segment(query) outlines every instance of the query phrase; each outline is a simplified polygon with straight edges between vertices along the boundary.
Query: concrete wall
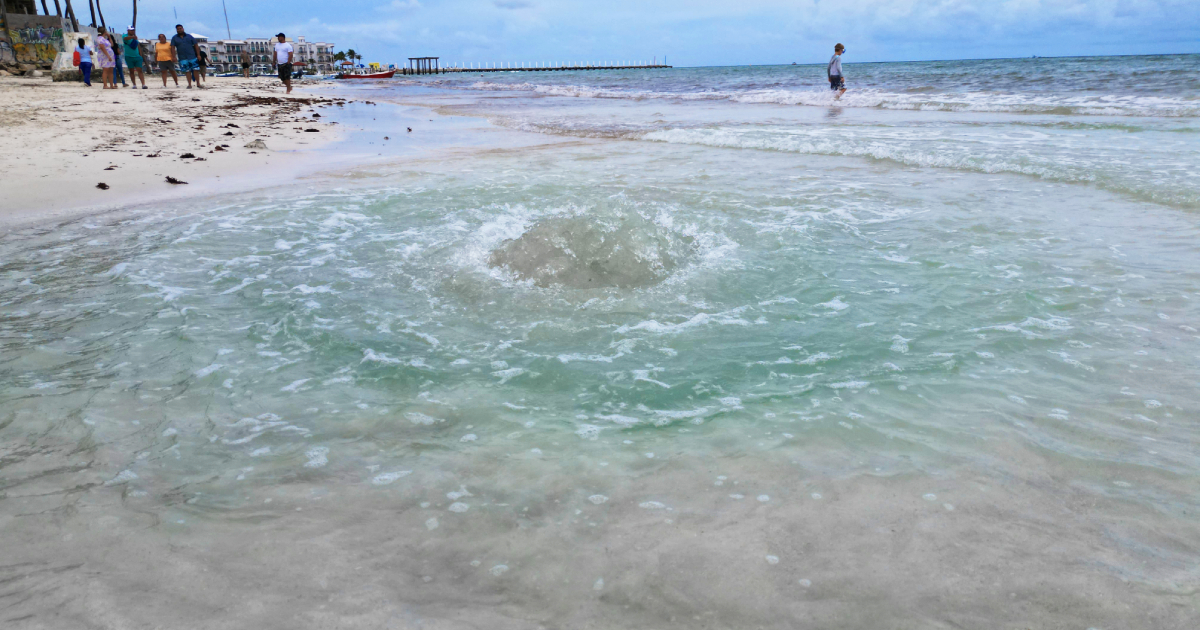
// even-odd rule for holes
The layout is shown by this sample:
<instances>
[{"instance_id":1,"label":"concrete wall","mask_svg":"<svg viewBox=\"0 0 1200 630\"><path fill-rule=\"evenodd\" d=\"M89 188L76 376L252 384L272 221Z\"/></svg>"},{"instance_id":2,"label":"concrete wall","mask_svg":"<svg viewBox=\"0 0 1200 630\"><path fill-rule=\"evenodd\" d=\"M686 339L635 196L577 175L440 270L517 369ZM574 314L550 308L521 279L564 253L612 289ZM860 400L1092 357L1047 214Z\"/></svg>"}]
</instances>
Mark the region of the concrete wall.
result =
<instances>
[{"instance_id":1,"label":"concrete wall","mask_svg":"<svg viewBox=\"0 0 1200 630\"><path fill-rule=\"evenodd\" d=\"M2 35L0 43L0 61L21 64L31 64L44 67L51 66L59 53L63 52L64 40L64 32L62 20L56 16L45 16L8 13L9 23L0 28Z\"/></svg>"}]
</instances>

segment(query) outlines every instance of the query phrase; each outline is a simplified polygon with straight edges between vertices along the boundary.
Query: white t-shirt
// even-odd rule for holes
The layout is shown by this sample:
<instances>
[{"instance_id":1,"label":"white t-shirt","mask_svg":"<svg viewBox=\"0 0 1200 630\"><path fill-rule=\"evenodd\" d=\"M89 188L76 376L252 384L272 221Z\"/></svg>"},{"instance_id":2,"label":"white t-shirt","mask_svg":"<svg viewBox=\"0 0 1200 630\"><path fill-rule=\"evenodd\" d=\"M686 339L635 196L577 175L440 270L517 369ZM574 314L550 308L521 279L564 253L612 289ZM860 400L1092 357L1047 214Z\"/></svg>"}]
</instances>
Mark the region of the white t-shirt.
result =
<instances>
[{"instance_id":1,"label":"white t-shirt","mask_svg":"<svg viewBox=\"0 0 1200 630\"><path fill-rule=\"evenodd\" d=\"M842 74L840 55L835 54L831 59L829 63L828 72L830 76L841 76Z\"/></svg>"},{"instance_id":2,"label":"white t-shirt","mask_svg":"<svg viewBox=\"0 0 1200 630\"><path fill-rule=\"evenodd\" d=\"M277 42L274 46L275 56L277 64L285 64L289 62L289 53L293 53L293 48L291 44L286 42L281 43Z\"/></svg>"}]
</instances>

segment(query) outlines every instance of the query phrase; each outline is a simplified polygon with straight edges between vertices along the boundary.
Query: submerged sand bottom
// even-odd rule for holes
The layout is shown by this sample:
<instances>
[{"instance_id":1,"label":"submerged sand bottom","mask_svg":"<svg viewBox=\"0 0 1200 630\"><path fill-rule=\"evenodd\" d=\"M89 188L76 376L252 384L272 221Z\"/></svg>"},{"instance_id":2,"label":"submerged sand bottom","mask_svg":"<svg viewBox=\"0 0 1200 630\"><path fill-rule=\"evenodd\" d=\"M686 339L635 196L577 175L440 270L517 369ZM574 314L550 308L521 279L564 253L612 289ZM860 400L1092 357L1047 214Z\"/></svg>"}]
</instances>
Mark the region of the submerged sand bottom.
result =
<instances>
[{"instance_id":1,"label":"submerged sand bottom","mask_svg":"<svg viewBox=\"0 0 1200 630\"><path fill-rule=\"evenodd\" d=\"M398 480L385 486L293 479L270 490L268 500L253 508L219 510L181 495L150 499L113 488L80 492L59 508L47 496L10 500L4 521L3 615L12 628L799 628L1190 628L1198 617L1196 592L1172 585L1195 580L1196 520L1157 515L1071 487L1070 472L1026 452L1023 457L1046 471L1024 477L998 476L967 468L943 471L934 478L918 474L855 474L839 478L814 475L778 456L719 458L679 456L609 483L608 495L590 495L583 486L601 473L506 481L487 477L491 466L459 471L468 510L455 512L439 491Z\"/></svg>"}]
</instances>

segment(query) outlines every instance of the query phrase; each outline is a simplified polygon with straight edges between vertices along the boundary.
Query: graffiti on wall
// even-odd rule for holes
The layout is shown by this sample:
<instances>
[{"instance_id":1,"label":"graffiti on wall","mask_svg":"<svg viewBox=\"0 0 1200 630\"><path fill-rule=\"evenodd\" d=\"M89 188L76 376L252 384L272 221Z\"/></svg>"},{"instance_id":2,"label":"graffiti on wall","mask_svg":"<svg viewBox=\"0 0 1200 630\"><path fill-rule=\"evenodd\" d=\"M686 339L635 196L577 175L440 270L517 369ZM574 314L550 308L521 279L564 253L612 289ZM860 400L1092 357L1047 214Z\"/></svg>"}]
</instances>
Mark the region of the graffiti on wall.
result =
<instances>
[{"instance_id":1,"label":"graffiti on wall","mask_svg":"<svg viewBox=\"0 0 1200 630\"><path fill-rule=\"evenodd\" d=\"M37 26L8 30L8 36L16 62L25 63L45 64L53 62L63 45L63 30L57 27Z\"/></svg>"}]
</instances>

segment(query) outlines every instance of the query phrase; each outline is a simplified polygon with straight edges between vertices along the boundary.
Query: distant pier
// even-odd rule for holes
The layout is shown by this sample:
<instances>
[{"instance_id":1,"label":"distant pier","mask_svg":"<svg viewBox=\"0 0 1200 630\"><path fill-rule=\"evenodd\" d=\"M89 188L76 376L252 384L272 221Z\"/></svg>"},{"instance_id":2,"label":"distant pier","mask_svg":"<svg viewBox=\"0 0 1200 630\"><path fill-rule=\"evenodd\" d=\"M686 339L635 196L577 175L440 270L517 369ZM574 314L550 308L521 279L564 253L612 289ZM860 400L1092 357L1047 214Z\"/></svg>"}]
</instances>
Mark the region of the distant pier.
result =
<instances>
[{"instance_id":1,"label":"distant pier","mask_svg":"<svg viewBox=\"0 0 1200 630\"><path fill-rule=\"evenodd\" d=\"M438 57L409 57L409 67L399 69L401 74L408 75L442 74L453 73L514 72L592 71L607 70L652 69L670 69L672 66L655 62L582 62L560 63L556 62L514 63L503 62L493 63L455 64L448 67L441 66Z\"/></svg>"}]
</instances>

